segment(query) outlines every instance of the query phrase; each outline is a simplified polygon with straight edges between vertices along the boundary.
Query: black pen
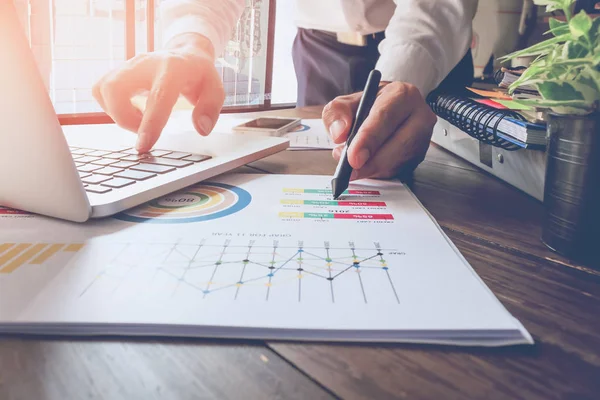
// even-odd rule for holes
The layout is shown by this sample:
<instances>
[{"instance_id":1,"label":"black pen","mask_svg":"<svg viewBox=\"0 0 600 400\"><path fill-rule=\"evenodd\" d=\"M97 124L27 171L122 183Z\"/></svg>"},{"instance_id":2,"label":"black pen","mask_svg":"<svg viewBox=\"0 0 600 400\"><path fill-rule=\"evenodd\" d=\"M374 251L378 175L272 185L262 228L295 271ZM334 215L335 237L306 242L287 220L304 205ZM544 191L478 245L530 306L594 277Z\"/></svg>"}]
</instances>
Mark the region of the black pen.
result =
<instances>
[{"instance_id":1,"label":"black pen","mask_svg":"<svg viewBox=\"0 0 600 400\"><path fill-rule=\"evenodd\" d=\"M354 119L352 124L351 129L340 157L339 162L331 182L333 197L336 200L348 187L352 170L348 161L347 152L350 145L356 134L369 114L374 103L378 92L381 75L379 71L374 69L370 73Z\"/></svg>"}]
</instances>

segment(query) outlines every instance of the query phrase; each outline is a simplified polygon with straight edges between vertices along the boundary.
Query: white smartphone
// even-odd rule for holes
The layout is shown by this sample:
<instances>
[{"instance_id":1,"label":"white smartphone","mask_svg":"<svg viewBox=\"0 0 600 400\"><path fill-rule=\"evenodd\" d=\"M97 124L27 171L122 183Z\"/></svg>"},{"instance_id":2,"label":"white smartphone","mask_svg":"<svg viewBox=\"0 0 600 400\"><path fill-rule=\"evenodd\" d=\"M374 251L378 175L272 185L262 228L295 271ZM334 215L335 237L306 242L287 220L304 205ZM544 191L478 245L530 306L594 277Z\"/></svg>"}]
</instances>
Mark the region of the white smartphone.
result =
<instances>
[{"instance_id":1,"label":"white smartphone","mask_svg":"<svg viewBox=\"0 0 600 400\"><path fill-rule=\"evenodd\" d=\"M234 132L249 133L260 133L272 136L279 136L293 130L301 124L301 118L261 117L242 124L238 125L233 128Z\"/></svg>"}]
</instances>

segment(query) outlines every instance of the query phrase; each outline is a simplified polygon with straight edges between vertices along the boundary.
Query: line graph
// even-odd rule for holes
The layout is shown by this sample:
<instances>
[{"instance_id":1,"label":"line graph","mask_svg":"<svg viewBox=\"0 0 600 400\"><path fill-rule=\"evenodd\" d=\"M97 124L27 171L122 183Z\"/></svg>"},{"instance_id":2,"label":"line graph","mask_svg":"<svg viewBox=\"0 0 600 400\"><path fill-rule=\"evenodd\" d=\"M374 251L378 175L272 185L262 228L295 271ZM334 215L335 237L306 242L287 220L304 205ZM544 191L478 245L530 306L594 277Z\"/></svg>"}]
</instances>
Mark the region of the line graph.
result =
<instances>
[{"instance_id":1,"label":"line graph","mask_svg":"<svg viewBox=\"0 0 600 400\"><path fill-rule=\"evenodd\" d=\"M306 246L304 241L290 242L258 240L234 241L226 238L217 244L204 239L196 243L163 243L143 244L125 243L113 244L113 258L99 270L96 279L81 291L80 297L84 296L97 285L110 280L113 292L119 290L123 284L137 276L152 274L151 281L170 282L173 295L183 288L192 289L202 300L217 295L224 296L235 301L251 297L265 301L276 301L283 295L298 302L315 301L315 296L320 296L321 301L336 303L338 296L358 298L366 304L386 291L390 301L400 304L400 297L387 260L387 254L397 258L405 254L394 249L385 249L377 242L360 247L349 241L345 246L333 246L328 240L319 245Z\"/></svg>"}]
</instances>

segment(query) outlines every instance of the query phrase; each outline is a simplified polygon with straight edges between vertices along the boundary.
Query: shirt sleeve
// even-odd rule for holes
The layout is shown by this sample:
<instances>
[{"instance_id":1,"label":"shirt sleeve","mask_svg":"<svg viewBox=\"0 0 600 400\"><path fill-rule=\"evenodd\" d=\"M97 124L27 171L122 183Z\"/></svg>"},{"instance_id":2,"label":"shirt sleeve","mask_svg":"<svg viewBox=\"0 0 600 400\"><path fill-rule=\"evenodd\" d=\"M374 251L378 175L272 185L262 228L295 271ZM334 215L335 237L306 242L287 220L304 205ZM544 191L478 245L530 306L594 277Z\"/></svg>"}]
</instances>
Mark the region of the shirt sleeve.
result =
<instances>
[{"instance_id":1,"label":"shirt sleeve","mask_svg":"<svg viewBox=\"0 0 600 400\"><path fill-rule=\"evenodd\" d=\"M376 67L382 72L382 80L407 82L416 86L424 97L436 88L465 55L472 41L472 20L477 9L478 0L395 0L396 9L385 32L387 37L379 45L380 57Z\"/></svg>"},{"instance_id":2,"label":"shirt sleeve","mask_svg":"<svg viewBox=\"0 0 600 400\"><path fill-rule=\"evenodd\" d=\"M245 5L245 0L165 0L161 2L160 8L163 33L162 38L163 45L167 43L176 36L186 33L198 33L208 38L213 45L216 57L222 54L236 24L241 15Z\"/></svg>"}]
</instances>

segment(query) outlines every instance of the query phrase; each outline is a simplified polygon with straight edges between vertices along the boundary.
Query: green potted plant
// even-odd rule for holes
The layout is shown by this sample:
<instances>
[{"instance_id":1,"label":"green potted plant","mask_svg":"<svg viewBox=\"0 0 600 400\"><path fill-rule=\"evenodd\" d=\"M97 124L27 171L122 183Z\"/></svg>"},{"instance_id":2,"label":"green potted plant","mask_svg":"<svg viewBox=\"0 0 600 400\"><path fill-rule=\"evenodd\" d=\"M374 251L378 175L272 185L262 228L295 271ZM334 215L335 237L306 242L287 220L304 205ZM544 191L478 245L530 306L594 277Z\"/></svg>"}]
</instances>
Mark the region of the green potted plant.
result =
<instances>
[{"instance_id":1,"label":"green potted plant","mask_svg":"<svg viewBox=\"0 0 600 400\"><path fill-rule=\"evenodd\" d=\"M544 201L545 211L542 240L551 249L573 259L589 261L600 266L600 76L600 18L594 19L583 10L574 15L575 0L533 0L538 5L545 5L547 12L562 11L564 18L549 18L549 39L503 57L500 61L508 61L518 57L534 56L534 60L523 73L509 88L511 95L518 88L525 85L534 85L540 94L539 98L518 100L519 102L546 110L548 141Z\"/></svg>"}]
</instances>

